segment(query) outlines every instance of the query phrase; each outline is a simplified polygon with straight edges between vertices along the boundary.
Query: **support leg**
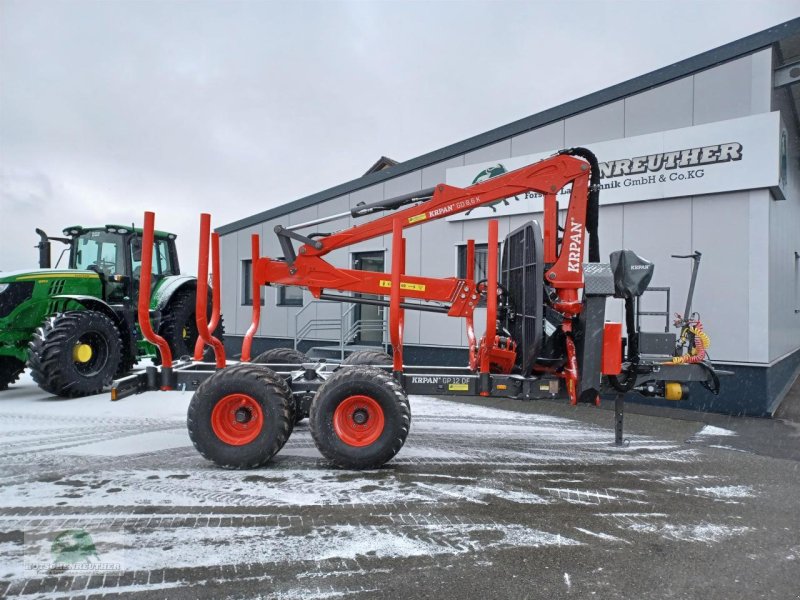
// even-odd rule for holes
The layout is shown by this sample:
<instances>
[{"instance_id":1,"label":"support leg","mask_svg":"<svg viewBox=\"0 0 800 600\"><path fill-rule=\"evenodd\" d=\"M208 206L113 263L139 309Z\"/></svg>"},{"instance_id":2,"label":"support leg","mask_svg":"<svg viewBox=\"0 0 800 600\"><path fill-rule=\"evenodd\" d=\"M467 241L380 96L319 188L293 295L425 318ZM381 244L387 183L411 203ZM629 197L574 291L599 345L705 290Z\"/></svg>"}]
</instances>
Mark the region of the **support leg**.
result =
<instances>
[{"instance_id":1,"label":"support leg","mask_svg":"<svg viewBox=\"0 0 800 600\"><path fill-rule=\"evenodd\" d=\"M623 445L623 435L624 413L624 394L617 393L615 396L615 445L619 446Z\"/></svg>"}]
</instances>

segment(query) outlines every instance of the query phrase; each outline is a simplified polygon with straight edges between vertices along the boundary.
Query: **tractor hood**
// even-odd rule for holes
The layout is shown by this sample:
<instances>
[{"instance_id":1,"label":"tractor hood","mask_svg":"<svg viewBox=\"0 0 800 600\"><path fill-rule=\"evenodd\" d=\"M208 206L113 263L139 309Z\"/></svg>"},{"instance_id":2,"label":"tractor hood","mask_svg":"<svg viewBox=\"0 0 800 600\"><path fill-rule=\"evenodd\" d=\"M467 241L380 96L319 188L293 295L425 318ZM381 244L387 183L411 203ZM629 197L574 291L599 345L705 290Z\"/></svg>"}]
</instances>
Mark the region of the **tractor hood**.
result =
<instances>
[{"instance_id":1,"label":"tractor hood","mask_svg":"<svg viewBox=\"0 0 800 600\"><path fill-rule=\"evenodd\" d=\"M96 272L87 270L61 269L32 269L30 270L20 270L0 272L0 284L4 284L21 281L40 281L52 279L98 279L99 275Z\"/></svg>"}]
</instances>

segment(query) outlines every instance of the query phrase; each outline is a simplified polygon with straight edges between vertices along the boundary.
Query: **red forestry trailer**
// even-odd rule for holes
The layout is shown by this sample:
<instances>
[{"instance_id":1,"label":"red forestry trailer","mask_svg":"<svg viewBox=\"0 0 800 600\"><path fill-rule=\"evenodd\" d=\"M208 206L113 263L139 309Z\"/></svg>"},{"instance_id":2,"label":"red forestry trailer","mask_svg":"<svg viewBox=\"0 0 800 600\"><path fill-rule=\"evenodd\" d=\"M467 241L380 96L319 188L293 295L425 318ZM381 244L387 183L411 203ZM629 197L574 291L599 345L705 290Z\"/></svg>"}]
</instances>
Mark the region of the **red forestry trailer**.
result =
<instances>
[{"instance_id":1,"label":"red forestry trailer","mask_svg":"<svg viewBox=\"0 0 800 600\"><path fill-rule=\"evenodd\" d=\"M640 332L638 300L652 278L654 265L628 250L612 252L609 263L601 263L598 238L599 172L596 156L584 148L571 148L539 162L465 188L439 184L433 188L371 204L355 206L351 211L288 227L274 227L284 258L260 257L258 236L252 236L253 322L245 336L241 362L227 366L222 344L212 336L214 320L219 320L219 251L216 233L211 238L213 271L212 322L206 323L210 217L202 215L196 315L201 339L215 350L216 364L201 362L202 348L199 343L193 360L186 358L173 365L170 361L114 383L113 399L152 389L195 389L188 413L189 434L199 453L224 468L250 468L265 464L287 442L296 421L308 416L312 435L320 452L339 467L355 469L377 468L389 460L403 447L412 420L407 394L499 397L525 399L563 398L573 403L599 404L601 395L615 396L616 443L622 443L623 396L628 393L678 400L688 395L687 382L698 382L717 394L719 375L704 352L709 340L690 304L701 254L687 256L695 261L686 309L675 321L681 335ZM388 306L392 358L374 352L356 353L341 363L316 361L290 349L268 351L251 361L250 350L260 316L260 290L263 285L299 286L308 289L316 299ZM487 279L475 281L473 240L467 242L467 270L465 278L435 278L406 273L404 231L454 214L492 206L529 191L542 196L544 205L543 225L532 220L507 235L500 249L497 220L488 221ZM408 310L433 312L464 319L469 347L469 361L464 367L408 366L403 361L403 317ZM384 235L392 235L391 272L379 273L335 267L324 259L329 252ZM308 230L348 215L357 218L380 212L389 213L375 220L333 233ZM624 298L628 338L623 340L621 323L606 323L605 308L608 297ZM486 330L479 339L474 332L474 311L485 303ZM559 193L570 194L563 222L559 224ZM145 249L154 224L151 212L145 218ZM142 333L160 347L164 345L146 324ZM149 322L145 305L139 322Z\"/></svg>"}]
</instances>

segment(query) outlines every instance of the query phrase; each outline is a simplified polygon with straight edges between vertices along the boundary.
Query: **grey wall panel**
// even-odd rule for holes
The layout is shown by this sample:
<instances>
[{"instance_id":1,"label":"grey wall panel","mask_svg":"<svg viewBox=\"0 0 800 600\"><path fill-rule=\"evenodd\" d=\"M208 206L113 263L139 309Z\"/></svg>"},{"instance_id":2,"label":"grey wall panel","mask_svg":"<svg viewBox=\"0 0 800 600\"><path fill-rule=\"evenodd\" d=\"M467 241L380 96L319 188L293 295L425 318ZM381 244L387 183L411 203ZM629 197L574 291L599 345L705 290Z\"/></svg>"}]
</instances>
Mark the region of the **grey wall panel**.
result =
<instances>
[{"instance_id":1,"label":"grey wall panel","mask_svg":"<svg viewBox=\"0 0 800 600\"><path fill-rule=\"evenodd\" d=\"M385 199L384 188L384 183L382 183L353 192L349 196L349 204L351 209L362 203L368 204ZM382 236L348 248L350 252L361 251L369 251L381 249L385 249L385 243ZM375 214L351 220L353 225L358 225L370 222L384 215L382 213L375 213Z\"/></svg>"},{"instance_id":2,"label":"grey wall panel","mask_svg":"<svg viewBox=\"0 0 800 600\"><path fill-rule=\"evenodd\" d=\"M565 148L594 142L610 140L624 137L625 133L624 126L624 101L620 100L577 115L565 120Z\"/></svg>"},{"instance_id":3,"label":"grey wall panel","mask_svg":"<svg viewBox=\"0 0 800 600\"><path fill-rule=\"evenodd\" d=\"M446 181L446 170L450 168L464 166L464 156L459 156L454 158L431 165L422 169L422 178L421 187L425 189Z\"/></svg>"},{"instance_id":4,"label":"grey wall panel","mask_svg":"<svg viewBox=\"0 0 800 600\"><path fill-rule=\"evenodd\" d=\"M352 305L328 302L316 302L316 308L315 315L317 319L340 319L342 312ZM350 208L349 195L345 195L319 205L318 212L319 217L347 212ZM346 248L333 251L325 256L325 260L338 268L352 268L349 261L350 255ZM349 228L352 224L352 219L348 216L312 228L307 231L334 232ZM340 340L340 332L335 330L319 330L313 333L313 339L336 341ZM300 328L309 318L309 309L303 313L298 321Z\"/></svg>"},{"instance_id":5,"label":"grey wall panel","mask_svg":"<svg viewBox=\"0 0 800 600\"><path fill-rule=\"evenodd\" d=\"M670 258L670 254L687 254L691 252L692 245L691 218L691 198L678 198L661 202L657 201L639 202L624 205L623 218L623 235L622 246L655 263L655 271L651 285L655 287L669 286L674 299L685 298L689 282L689 268L686 262L680 262ZM663 320L656 318L645 318L641 321L645 329L651 331L663 331ZM657 302L647 298L646 302ZM679 302L672 307L676 310Z\"/></svg>"},{"instance_id":6,"label":"grey wall panel","mask_svg":"<svg viewBox=\"0 0 800 600\"><path fill-rule=\"evenodd\" d=\"M752 68L752 59L750 55L742 58L720 65L694 75L694 124L699 124L741 117L751 114Z\"/></svg>"},{"instance_id":7,"label":"grey wall panel","mask_svg":"<svg viewBox=\"0 0 800 600\"><path fill-rule=\"evenodd\" d=\"M230 329L231 332L239 335L243 335L250 325L252 318L252 307L243 305L243 287L244 281L243 266L242 261L251 259L251 236L255 233L261 235L261 225L240 230L236 233L237 243L237 259L234 265L230 266L236 271L236 300L235 305L236 323L235 328ZM225 267L221 270L224 274Z\"/></svg>"},{"instance_id":8,"label":"grey wall panel","mask_svg":"<svg viewBox=\"0 0 800 600\"><path fill-rule=\"evenodd\" d=\"M239 262L237 233L221 236L220 241L221 279L221 309L227 331L233 333L237 331L237 304L239 299L238 282L238 274Z\"/></svg>"},{"instance_id":9,"label":"grey wall panel","mask_svg":"<svg viewBox=\"0 0 800 600\"><path fill-rule=\"evenodd\" d=\"M749 196L747 192L733 193L693 197L691 213L692 233L692 249L703 253L696 287L692 310L700 313L704 326L712 340L711 354L717 361L749 361L755 359L750 347L759 343L751 339L748 329L750 297L752 286L748 273L750 262L758 258L751 255ZM676 295L673 312L684 313L685 294ZM686 266L687 273L689 261L670 259L674 264Z\"/></svg>"},{"instance_id":10,"label":"grey wall panel","mask_svg":"<svg viewBox=\"0 0 800 600\"><path fill-rule=\"evenodd\" d=\"M471 152L465 155L465 165L467 165L507 158L511 157L511 140L507 139Z\"/></svg>"},{"instance_id":11,"label":"grey wall panel","mask_svg":"<svg viewBox=\"0 0 800 600\"><path fill-rule=\"evenodd\" d=\"M611 205L609 206L601 206L598 221L599 225L600 257L601 262L608 262L610 253L624 248L624 205ZM606 321L624 322L624 305L620 300L609 299L606 306ZM585 257L588 261L588 240Z\"/></svg>"},{"instance_id":12,"label":"grey wall panel","mask_svg":"<svg viewBox=\"0 0 800 600\"><path fill-rule=\"evenodd\" d=\"M286 337L288 332L287 321L293 309L277 306L277 288L273 286L264 286L261 292L266 302L262 308L262 314L259 334L270 337ZM288 220L285 216L262 223L262 252L264 256L276 258L282 255L277 236L274 232L275 225L279 224L286 225Z\"/></svg>"},{"instance_id":13,"label":"grey wall panel","mask_svg":"<svg viewBox=\"0 0 800 600\"><path fill-rule=\"evenodd\" d=\"M452 223L445 221L439 221L420 228L420 245L421 271L424 275L438 278L455 276L456 244L464 240L461 223ZM423 344L443 346L460 346L462 342L461 332L463 320L430 313L419 313L419 343Z\"/></svg>"},{"instance_id":14,"label":"grey wall panel","mask_svg":"<svg viewBox=\"0 0 800 600\"><path fill-rule=\"evenodd\" d=\"M404 230L404 235L406 246L406 274L421 275L421 235L429 229L437 227L438 223L413 227ZM387 199L422 189L422 171L418 170L385 182L384 194ZM404 343L415 344L419 343L420 321L420 314L416 311L406 311L404 318ZM385 239L388 250L386 254L386 271L391 272L392 250L392 236L386 235Z\"/></svg>"},{"instance_id":15,"label":"grey wall panel","mask_svg":"<svg viewBox=\"0 0 800 600\"><path fill-rule=\"evenodd\" d=\"M797 126L792 113L791 101L785 88L774 91L773 110L779 110L788 133L787 172L786 199L781 201L769 200L769 357L772 362L800 347L800 259L798 255L800 251L800 149Z\"/></svg>"},{"instance_id":16,"label":"grey wall panel","mask_svg":"<svg viewBox=\"0 0 800 600\"><path fill-rule=\"evenodd\" d=\"M751 112L754 114L772 111L772 104L773 88L772 84L773 78L773 68L774 54L771 47L762 50L751 55L752 66L751 89Z\"/></svg>"},{"instance_id":17,"label":"grey wall panel","mask_svg":"<svg viewBox=\"0 0 800 600\"><path fill-rule=\"evenodd\" d=\"M561 120L511 138L511 156L520 156L561 149L565 147L564 138L565 125L563 120Z\"/></svg>"},{"instance_id":18,"label":"grey wall panel","mask_svg":"<svg viewBox=\"0 0 800 600\"><path fill-rule=\"evenodd\" d=\"M767 363L769 354L769 293L764 291L769 290L769 269L764 266L769 264L769 194L767 190L751 190L749 194L748 235L748 256L749 260L748 271L748 285L749 297L747 307L748 311L747 320L750 362Z\"/></svg>"},{"instance_id":19,"label":"grey wall panel","mask_svg":"<svg viewBox=\"0 0 800 600\"><path fill-rule=\"evenodd\" d=\"M627 137L691 126L693 115L693 93L694 83L691 76L658 87L625 99L625 136Z\"/></svg>"}]
</instances>

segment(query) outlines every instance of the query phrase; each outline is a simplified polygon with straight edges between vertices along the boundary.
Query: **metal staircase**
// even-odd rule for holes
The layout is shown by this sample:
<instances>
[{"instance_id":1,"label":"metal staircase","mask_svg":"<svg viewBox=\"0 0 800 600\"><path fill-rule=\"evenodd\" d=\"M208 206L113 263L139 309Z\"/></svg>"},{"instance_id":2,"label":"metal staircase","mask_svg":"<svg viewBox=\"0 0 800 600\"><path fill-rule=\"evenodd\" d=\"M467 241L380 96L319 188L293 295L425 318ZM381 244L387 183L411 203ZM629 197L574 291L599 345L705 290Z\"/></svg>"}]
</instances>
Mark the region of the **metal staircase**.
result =
<instances>
[{"instance_id":1,"label":"metal staircase","mask_svg":"<svg viewBox=\"0 0 800 600\"><path fill-rule=\"evenodd\" d=\"M344 359L346 355L358 350L375 348L376 344L366 344L360 341L363 333L379 333L380 341L378 345L388 351L388 326L385 316L385 311L381 306L379 319L354 319L356 305L352 304L346 307L345 303L322 300L315 300L305 305L294 315L295 325L294 348L298 349L303 342L317 341L333 342L329 345L311 346L306 353L311 357ZM310 313L305 312L311 307L321 305L338 306L339 317L308 318ZM322 332L331 335L319 337Z\"/></svg>"}]
</instances>

